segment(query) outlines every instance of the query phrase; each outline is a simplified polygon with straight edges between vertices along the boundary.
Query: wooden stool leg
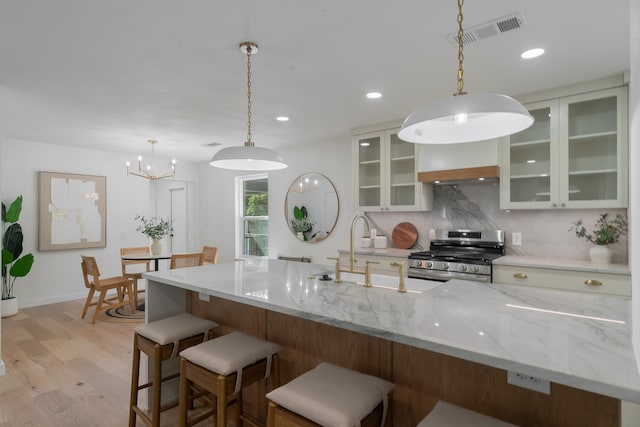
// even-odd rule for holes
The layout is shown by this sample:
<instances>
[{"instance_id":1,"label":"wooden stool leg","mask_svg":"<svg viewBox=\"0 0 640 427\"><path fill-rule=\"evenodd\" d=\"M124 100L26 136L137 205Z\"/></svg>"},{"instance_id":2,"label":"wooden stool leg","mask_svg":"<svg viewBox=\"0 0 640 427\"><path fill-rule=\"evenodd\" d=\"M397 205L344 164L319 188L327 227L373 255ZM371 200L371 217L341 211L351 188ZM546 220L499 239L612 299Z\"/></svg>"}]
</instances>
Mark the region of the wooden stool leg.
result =
<instances>
[{"instance_id":1,"label":"wooden stool leg","mask_svg":"<svg viewBox=\"0 0 640 427\"><path fill-rule=\"evenodd\" d=\"M236 400L236 409L234 417L234 422L235 426L240 427L242 421L242 426L244 423L241 419L241 414L243 414L243 404L242 393L242 389L238 392Z\"/></svg>"},{"instance_id":2,"label":"wooden stool leg","mask_svg":"<svg viewBox=\"0 0 640 427\"><path fill-rule=\"evenodd\" d=\"M136 413L133 408L137 406L138 398L139 373L140 361L140 351L138 345L137 336L134 336L133 357L132 369L131 390L130 400L129 417L129 427L135 427L136 423Z\"/></svg>"},{"instance_id":3,"label":"wooden stool leg","mask_svg":"<svg viewBox=\"0 0 640 427\"><path fill-rule=\"evenodd\" d=\"M267 419L267 427L275 427L275 409L276 405L273 402L269 401Z\"/></svg>"},{"instance_id":4,"label":"wooden stool leg","mask_svg":"<svg viewBox=\"0 0 640 427\"><path fill-rule=\"evenodd\" d=\"M178 427L187 427L187 417L189 401L188 395L190 392L189 381L187 377L187 362L184 358L181 361L180 373L181 371L180 380L179 404Z\"/></svg>"},{"instance_id":5,"label":"wooden stool leg","mask_svg":"<svg viewBox=\"0 0 640 427\"><path fill-rule=\"evenodd\" d=\"M154 347L153 376L152 409L152 427L159 427L160 423L161 395L161 390L162 386L161 381L161 369L162 365L161 346L157 343Z\"/></svg>"},{"instance_id":6,"label":"wooden stool leg","mask_svg":"<svg viewBox=\"0 0 640 427\"><path fill-rule=\"evenodd\" d=\"M226 391L227 384L227 380L225 376L219 374L218 378L218 382L217 405L217 422L216 426L226 426L226 422L227 396L227 389Z\"/></svg>"}]
</instances>

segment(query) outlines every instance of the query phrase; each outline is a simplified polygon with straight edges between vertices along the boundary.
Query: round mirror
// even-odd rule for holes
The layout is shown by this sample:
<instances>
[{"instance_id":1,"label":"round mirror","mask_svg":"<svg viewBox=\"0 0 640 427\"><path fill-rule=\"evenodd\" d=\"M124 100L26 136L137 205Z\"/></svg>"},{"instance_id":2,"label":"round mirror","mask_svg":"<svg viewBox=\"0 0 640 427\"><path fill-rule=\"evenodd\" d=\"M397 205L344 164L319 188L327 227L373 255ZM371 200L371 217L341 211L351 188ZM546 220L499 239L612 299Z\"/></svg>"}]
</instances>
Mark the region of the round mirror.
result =
<instances>
[{"instance_id":1,"label":"round mirror","mask_svg":"<svg viewBox=\"0 0 640 427\"><path fill-rule=\"evenodd\" d=\"M325 239L333 230L337 222L339 211L339 202L336 190L332 182L324 175L317 173L309 173L300 176L290 185L285 201L285 217L288 225L293 234L300 240L308 242L315 242Z\"/></svg>"}]
</instances>

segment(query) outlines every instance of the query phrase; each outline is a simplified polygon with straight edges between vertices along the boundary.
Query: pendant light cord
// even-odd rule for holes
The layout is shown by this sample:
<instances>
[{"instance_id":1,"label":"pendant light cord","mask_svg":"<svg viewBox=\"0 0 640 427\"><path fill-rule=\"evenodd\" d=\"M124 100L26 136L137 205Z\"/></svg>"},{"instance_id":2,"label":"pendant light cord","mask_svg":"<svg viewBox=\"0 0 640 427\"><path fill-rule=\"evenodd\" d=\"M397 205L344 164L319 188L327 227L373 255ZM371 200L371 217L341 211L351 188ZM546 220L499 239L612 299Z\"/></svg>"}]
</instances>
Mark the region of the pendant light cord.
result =
<instances>
[{"instance_id":1,"label":"pendant light cord","mask_svg":"<svg viewBox=\"0 0 640 427\"><path fill-rule=\"evenodd\" d=\"M462 10L464 2L464 0L458 0L458 13L457 17L458 27L458 65L457 88L457 93L453 95L465 95L464 89L463 72L463 61L464 57L463 52L463 40L464 36L463 27L463 14Z\"/></svg>"},{"instance_id":2,"label":"pendant light cord","mask_svg":"<svg viewBox=\"0 0 640 427\"><path fill-rule=\"evenodd\" d=\"M247 118L247 126L248 130L247 135L247 140L244 146L254 146L254 144L251 140L252 136L251 127L251 105L252 107L251 98L251 54L252 48L249 44L246 49L247 51L247 99L248 103Z\"/></svg>"}]
</instances>

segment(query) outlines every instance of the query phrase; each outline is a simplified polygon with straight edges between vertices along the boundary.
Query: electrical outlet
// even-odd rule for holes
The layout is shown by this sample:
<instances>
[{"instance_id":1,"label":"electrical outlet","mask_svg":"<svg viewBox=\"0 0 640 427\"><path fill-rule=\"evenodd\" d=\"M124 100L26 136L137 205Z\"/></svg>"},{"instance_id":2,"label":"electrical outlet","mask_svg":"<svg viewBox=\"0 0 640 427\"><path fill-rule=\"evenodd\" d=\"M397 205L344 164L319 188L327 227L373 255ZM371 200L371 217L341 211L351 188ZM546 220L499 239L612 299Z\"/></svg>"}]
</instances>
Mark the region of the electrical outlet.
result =
<instances>
[{"instance_id":1,"label":"electrical outlet","mask_svg":"<svg viewBox=\"0 0 640 427\"><path fill-rule=\"evenodd\" d=\"M522 234L519 232L512 232L511 236L512 238L512 245L515 246L520 246L522 243Z\"/></svg>"},{"instance_id":2,"label":"electrical outlet","mask_svg":"<svg viewBox=\"0 0 640 427\"><path fill-rule=\"evenodd\" d=\"M200 292L199 295L199 300L207 302L209 302L209 295L205 293Z\"/></svg>"},{"instance_id":3,"label":"electrical outlet","mask_svg":"<svg viewBox=\"0 0 640 427\"><path fill-rule=\"evenodd\" d=\"M537 377L513 371L508 371L507 382L510 384L546 394L550 394L550 382Z\"/></svg>"}]
</instances>

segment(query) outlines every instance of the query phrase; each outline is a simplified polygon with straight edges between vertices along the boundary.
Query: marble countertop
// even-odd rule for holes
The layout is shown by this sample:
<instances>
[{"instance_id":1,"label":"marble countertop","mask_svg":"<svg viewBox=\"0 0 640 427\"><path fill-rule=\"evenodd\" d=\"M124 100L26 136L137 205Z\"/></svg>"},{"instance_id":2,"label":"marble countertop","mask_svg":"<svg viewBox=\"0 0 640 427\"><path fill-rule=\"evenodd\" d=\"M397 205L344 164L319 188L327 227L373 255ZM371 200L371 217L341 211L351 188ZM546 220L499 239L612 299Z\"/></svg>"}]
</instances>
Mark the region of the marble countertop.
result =
<instances>
[{"instance_id":1,"label":"marble countertop","mask_svg":"<svg viewBox=\"0 0 640 427\"><path fill-rule=\"evenodd\" d=\"M452 280L444 284L416 279L406 281L412 292L401 294L395 291L394 286L366 288L346 281L339 285L331 281L318 280L322 273L332 271L323 265L273 260L249 260L206 266L147 273L143 277L154 281L328 324L503 369L512 370L570 386L633 402L640 403L640 379L631 341L631 301L627 298L565 291ZM373 279L374 286L380 278L394 279L385 275Z\"/></svg>"},{"instance_id":2,"label":"marble countertop","mask_svg":"<svg viewBox=\"0 0 640 427\"><path fill-rule=\"evenodd\" d=\"M557 269L592 272L627 275L631 274L628 264L598 264L585 260L554 258L523 256L505 255L493 261L493 265L500 265L522 267Z\"/></svg>"}]
</instances>

